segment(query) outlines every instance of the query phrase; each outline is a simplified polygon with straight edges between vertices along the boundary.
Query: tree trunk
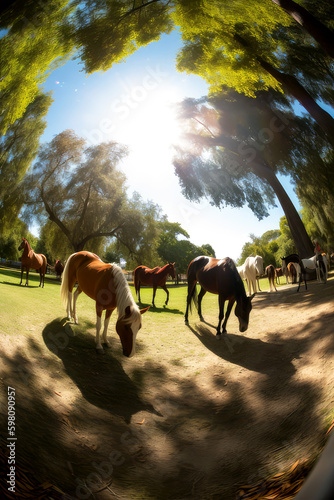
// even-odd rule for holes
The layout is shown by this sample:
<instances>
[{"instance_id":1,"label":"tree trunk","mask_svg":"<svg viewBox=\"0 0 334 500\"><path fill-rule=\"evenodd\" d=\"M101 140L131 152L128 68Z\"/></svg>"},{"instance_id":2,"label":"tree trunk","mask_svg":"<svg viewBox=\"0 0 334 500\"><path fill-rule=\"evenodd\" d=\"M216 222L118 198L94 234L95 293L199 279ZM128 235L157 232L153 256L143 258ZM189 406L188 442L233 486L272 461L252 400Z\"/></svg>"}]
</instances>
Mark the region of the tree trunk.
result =
<instances>
[{"instance_id":1,"label":"tree trunk","mask_svg":"<svg viewBox=\"0 0 334 500\"><path fill-rule=\"evenodd\" d=\"M294 76L282 73L265 61L259 57L256 58L262 67L264 69L274 77L277 81L281 83L288 93L292 96L307 110L310 115L318 124L326 134L327 138L334 147L334 120L332 116L320 106L317 103L313 98L298 81Z\"/></svg>"},{"instance_id":2,"label":"tree trunk","mask_svg":"<svg viewBox=\"0 0 334 500\"><path fill-rule=\"evenodd\" d=\"M261 57L257 55L255 51L246 40L236 33L234 36L235 40L254 54L253 56L263 69L266 71L282 85L288 94L295 98L308 112L313 119L315 120L325 133L330 142L334 147L334 118L329 113L319 106L315 100L306 90L293 75L286 74L281 72Z\"/></svg>"},{"instance_id":3,"label":"tree trunk","mask_svg":"<svg viewBox=\"0 0 334 500\"><path fill-rule=\"evenodd\" d=\"M240 166L244 161L250 170L257 176L266 181L273 189L280 203L286 217L298 253L301 258L308 258L314 254L314 248L310 238L307 233L303 223L297 211L283 187L277 178L273 170L259 156L259 152L255 151L255 148L244 147L243 143L226 136L222 135L218 137L204 137L196 136L198 143L200 140L207 145L223 147L232 152L241 160ZM250 150L252 153L252 158L248 157ZM187 135L191 137L192 133Z\"/></svg>"},{"instance_id":4,"label":"tree trunk","mask_svg":"<svg viewBox=\"0 0 334 500\"><path fill-rule=\"evenodd\" d=\"M334 33L303 7L292 0L271 0L276 4L283 9L309 33L319 44L326 52L329 56L334 57Z\"/></svg>"},{"instance_id":5,"label":"tree trunk","mask_svg":"<svg viewBox=\"0 0 334 500\"><path fill-rule=\"evenodd\" d=\"M267 181L274 191L279 201L284 212L298 253L300 258L308 258L314 254L314 247L301 219L295 207L271 168L264 165L255 165L252 169L255 174Z\"/></svg>"}]
</instances>

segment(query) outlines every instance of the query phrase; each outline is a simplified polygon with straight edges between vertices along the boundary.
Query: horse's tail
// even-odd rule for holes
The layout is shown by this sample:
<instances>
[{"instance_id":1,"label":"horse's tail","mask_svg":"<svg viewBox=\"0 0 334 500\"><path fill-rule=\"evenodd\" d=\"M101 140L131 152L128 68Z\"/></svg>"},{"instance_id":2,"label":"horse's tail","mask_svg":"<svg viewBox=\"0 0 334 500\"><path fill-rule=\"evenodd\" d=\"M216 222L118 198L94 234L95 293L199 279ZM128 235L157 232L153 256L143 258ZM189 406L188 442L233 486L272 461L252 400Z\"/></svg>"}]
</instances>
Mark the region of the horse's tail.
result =
<instances>
[{"instance_id":1,"label":"horse's tail","mask_svg":"<svg viewBox=\"0 0 334 500\"><path fill-rule=\"evenodd\" d=\"M47 265L48 267L47 259L45 255L41 254L43 262L42 266L41 267L40 271L44 277L45 273L46 275Z\"/></svg>"},{"instance_id":2,"label":"horse's tail","mask_svg":"<svg viewBox=\"0 0 334 500\"><path fill-rule=\"evenodd\" d=\"M72 254L68 259L62 274L62 278L60 290L60 294L61 300L67 308L68 304L69 296L69 271L71 259L75 254Z\"/></svg>"},{"instance_id":3,"label":"horse's tail","mask_svg":"<svg viewBox=\"0 0 334 500\"><path fill-rule=\"evenodd\" d=\"M139 269L138 266L133 272L133 279L136 295L138 295L139 287L139 279L138 275Z\"/></svg>"},{"instance_id":4,"label":"horse's tail","mask_svg":"<svg viewBox=\"0 0 334 500\"><path fill-rule=\"evenodd\" d=\"M189 296L188 298L189 302L189 306L190 312L192 309L192 302L193 302L197 310L198 306L198 298L196 282L195 284L191 292L190 298ZM194 264L195 263L191 262L188 267L187 272L188 287L190 281L193 281L192 277L196 280L195 276L195 272L191 278L191 273L193 270Z\"/></svg>"},{"instance_id":5,"label":"horse's tail","mask_svg":"<svg viewBox=\"0 0 334 500\"><path fill-rule=\"evenodd\" d=\"M192 302L193 302L197 311L198 307L198 296L196 283L191 294L191 295L189 307L190 307L190 312L192 309Z\"/></svg>"}]
</instances>

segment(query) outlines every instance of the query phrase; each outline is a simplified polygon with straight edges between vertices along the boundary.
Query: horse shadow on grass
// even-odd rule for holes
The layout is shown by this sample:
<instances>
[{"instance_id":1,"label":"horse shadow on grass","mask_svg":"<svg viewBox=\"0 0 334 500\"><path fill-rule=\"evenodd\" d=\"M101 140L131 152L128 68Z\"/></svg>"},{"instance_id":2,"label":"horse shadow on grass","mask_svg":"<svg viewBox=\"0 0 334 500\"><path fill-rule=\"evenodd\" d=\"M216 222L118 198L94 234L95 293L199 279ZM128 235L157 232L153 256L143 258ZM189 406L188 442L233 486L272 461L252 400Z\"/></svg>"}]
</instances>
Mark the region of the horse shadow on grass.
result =
<instances>
[{"instance_id":1,"label":"horse shadow on grass","mask_svg":"<svg viewBox=\"0 0 334 500\"><path fill-rule=\"evenodd\" d=\"M67 319L58 318L44 327L43 334L43 339L47 348L57 356L62 362L66 372L78 388L86 401L95 406L107 411L116 416L123 417L126 423L130 423L132 415L141 411L145 411L159 415L153 406L147 403L141 398L138 388L125 372L121 364L112 353L113 348L105 349L103 357L95 352L95 339L92 335L85 333L76 333ZM95 326L89 322L81 322L80 330L84 332ZM110 339L113 346L117 344Z\"/></svg>"},{"instance_id":2,"label":"horse shadow on grass","mask_svg":"<svg viewBox=\"0 0 334 500\"><path fill-rule=\"evenodd\" d=\"M291 361L296 357L294 354L287 354L285 346L279 343L275 343L265 342L259 339L250 338L244 335L228 334L222 334L218 337L208 328L201 323L196 325L195 328L188 326L191 331L200 341L209 350L219 357L229 362L240 366L248 370L264 374L268 376L274 376L277 374L276 361L280 364L284 378L288 379L293 376L296 370ZM207 325L213 327L210 323L204 322Z\"/></svg>"},{"instance_id":3,"label":"horse shadow on grass","mask_svg":"<svg viewBox=\"0 0 334 500\"><path fill-rule=\"evenodd\" d=\"M2 284L7 285L18 287L25 288L29 288L27 289L34 288L40 288L39 285L30 285L26 286L22 284L20 286L20 283L14 283L3 281Z\"/></svg>"},{"instance_id":4,"label":"horse shadow on grass","mask_svg":"<svg viewBox=\"0 0 334 500\"><path fill-rule=\"evenodd\" d=\"M153 306L152 303L147 302L140 302L137 307L144 308L149 306L150 307L149 311L152 313L164 313L164 312L177 315L182 315L185 313L177 309L171 309L168 305L164 305L161 307Z\"/></svg>"}]
</instances>

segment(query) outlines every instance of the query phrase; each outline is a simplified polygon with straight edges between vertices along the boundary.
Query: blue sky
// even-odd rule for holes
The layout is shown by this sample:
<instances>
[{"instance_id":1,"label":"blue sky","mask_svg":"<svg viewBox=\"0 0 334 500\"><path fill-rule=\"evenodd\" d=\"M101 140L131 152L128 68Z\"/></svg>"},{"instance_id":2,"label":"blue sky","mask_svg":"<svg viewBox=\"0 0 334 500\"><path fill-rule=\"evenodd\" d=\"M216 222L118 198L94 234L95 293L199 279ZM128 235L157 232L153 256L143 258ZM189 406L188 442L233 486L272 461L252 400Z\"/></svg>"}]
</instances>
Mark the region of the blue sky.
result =
<instances>
[{"instance_id":1,"label":"blue sky","mask_svg":"<svg viewBox=\"0 0 334 500\"><path fill-rule=\"evenodd\" d=\"M183 197L172 163L173 151L171 145L176 142L180 131L176 119L175 103L182 101L186 97L199 97L208 93L208 87L200 77L178 73L175 68L175 59L181 41L176 31L170 35L164 35L161 40L138 50L124 62L114 65L110 70L86 76L79 61L72 61L51 73L44 86L45 90L52 90L54 101L47 116L48 125L41 142L48 142L55 135L66 129L72 129L87 140L88 145L104 141L115 140L128 146L130 153L120 166L126 175L130 192L138 191L144 200L151 200L160 206L170 222L178 222L189 233L191 241L197 245L212 244L218 258L229 256L236 260L240 256L242 247L252 233L259 237L267 230L279 228L279 220L284 214L280 206L271 210L270 216L259 222L248 208L238 209L225 208L220 210L211 206L206 200L199 204L191 203ZM288 178L279 178L298 210L298 201Z\"/></svg>"}]
</instances>

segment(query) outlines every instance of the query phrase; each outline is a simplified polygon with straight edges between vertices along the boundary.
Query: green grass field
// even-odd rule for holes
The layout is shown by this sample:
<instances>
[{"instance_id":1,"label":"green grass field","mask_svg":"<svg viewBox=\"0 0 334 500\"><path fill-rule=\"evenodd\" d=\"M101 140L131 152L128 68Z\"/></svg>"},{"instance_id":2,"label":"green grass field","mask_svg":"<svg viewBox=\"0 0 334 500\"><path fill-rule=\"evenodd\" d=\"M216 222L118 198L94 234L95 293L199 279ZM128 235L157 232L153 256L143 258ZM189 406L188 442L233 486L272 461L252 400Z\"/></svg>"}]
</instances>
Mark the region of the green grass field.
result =
<instances>
[{"instance_id":1,"label":"green grass field","mask_svg":"<svg viewBox=\"0 0 334 500\"><path fill-rule=\"evenodd\" d=\"M41 332L45 325L57 318L65 318L65 308L60 299L60 283L53 275L47 275L44 288L39 287L39 274L32 272L29 276L29 287L19 286L20 280L20 271L1 267L0 272L0 279L1 295L0 304L1 310L5 312L0 319L0 331L10 335L28 335L32 332ZM141 307L151 306L148 312L143 317L143 327L138 337L139 347L142 340L147 344L155 345L157 341L157 332L159 332L160 347L167 348L178 357L180 357L179 346L175 344L174 335L175 331L186 331L184 324L184 315L186 307L187 285L174 286L167 283L170 293L169 304L165 307L166 294L161 288L157 289L155 302L156 308L152 306L153 290L149 287L141 287ZM78 299L77 310L80 325L71 327L78 331L87 331L94 336L94 326L96 321L95 308L95 302L82 293ZM218 324L218 296L207 293L203 299L202 308L204 317L215 325ZM115 337L114 327L117 316L116 310L112 316L109 328L109 335ZM270 287L266 278L260 280L261 291L265 291ZM190 320L198 320L198 316L193 304ZM236 319L232 313L229 323L237 323ZM130 282L130 287L133 296L136 300L134 287Z\"/></svg>"}]
</instances>

